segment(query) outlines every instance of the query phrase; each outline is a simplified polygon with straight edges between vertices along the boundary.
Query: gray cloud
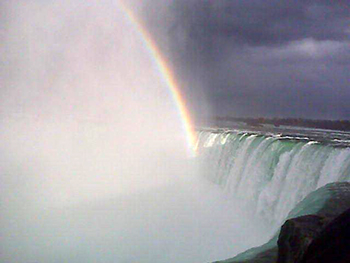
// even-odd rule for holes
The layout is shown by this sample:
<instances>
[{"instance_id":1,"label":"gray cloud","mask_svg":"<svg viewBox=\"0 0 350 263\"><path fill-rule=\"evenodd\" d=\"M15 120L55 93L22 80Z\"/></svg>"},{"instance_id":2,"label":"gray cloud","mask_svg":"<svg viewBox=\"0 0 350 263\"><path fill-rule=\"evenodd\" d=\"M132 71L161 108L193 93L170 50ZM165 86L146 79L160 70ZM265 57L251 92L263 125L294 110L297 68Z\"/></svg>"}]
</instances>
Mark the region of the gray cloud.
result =
<instances>
[{"instance_id":1,"label":"gray cloud","mask_svg":"<svg viewBox=\"0 0 350 263\"><path fill-rule=\"evenodd\" d=\"M234 1L224 0L210 1L188 0L162 1L162 11L157 13L158 0L146 5L146 19L151 29L176 67L177 76L188 84L184 88L191 101L195 101L193 89L200 87L204 89L210 103L214 109L213 114L247 116L267 116L317 118L350 118L350 112L347 102L350 98L349 83L350 49L350 6L348 1L307 0L287 1L268 0Z\"/></svg>"},{"instance_id":2,"label":"gray cloud","mask_svg":"<svg viewBox=\"0 0 350 263\"><path fill-rule=\"evenodd\" d=\"M222 38L230 40L233 45L245 44L257 46L266 45L278 45L297 40L308 38L313 38L317 40L349 40L349 35L347 31L349 27L349 4L344 1L281 1L273 0L263 1L259 0L245 1L175 1L173 10L176 14L178 19L177 26L187 31L190 38L205 40L209 39L213 42L217 41L216 38Z\"/></svg>"}]
</instances>

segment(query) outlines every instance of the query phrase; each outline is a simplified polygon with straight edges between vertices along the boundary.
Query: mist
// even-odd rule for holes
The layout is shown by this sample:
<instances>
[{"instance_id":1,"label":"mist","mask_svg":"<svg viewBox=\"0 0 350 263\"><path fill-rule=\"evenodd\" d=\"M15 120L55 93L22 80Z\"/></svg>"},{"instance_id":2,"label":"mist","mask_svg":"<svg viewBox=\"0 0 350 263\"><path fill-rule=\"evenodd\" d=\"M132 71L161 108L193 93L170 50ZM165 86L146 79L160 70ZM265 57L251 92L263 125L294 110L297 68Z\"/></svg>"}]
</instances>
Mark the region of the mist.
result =
<instances>
[{"instance_id":1,"label":"mist","mask_svg":"<svg viewBox=\"0 0 350 263\"><path fill-rule=\"evenodd\" d=\"M1 261L8 262L203 262L228 257L266 240L269 231L247 213L221 191L200 177L201 168L195 158L189 158L189 150L177 108L166 85L139 34L118 7L118 3L110 1L12 1L2 3L1 66L0 123L0 181L1 185L0 254Z\"/></svg>"}]
</instances>

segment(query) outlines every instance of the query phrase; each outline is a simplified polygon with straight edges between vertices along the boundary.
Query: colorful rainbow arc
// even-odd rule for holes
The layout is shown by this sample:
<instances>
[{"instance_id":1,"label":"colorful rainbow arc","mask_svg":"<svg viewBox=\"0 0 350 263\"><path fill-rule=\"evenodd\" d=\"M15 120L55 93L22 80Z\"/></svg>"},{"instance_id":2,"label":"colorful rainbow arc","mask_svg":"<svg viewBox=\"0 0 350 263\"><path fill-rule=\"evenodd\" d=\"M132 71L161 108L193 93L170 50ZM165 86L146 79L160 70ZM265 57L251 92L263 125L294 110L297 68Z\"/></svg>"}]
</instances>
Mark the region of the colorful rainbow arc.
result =
<instances>
[{"instance_id":1,"label":"colorful rainbow arc","mask_svg":"<svg viewBox=\"0 0 350 263\"><path fill-rule=\"evenodd\" d=\"M192 123L190 115L185 103L184 99L182 98L180 90L173 75L155 42L153 40L149 33L147 32L131 10L127 6L126 4L119 0L119 6L126 15L136 29L139 33L145 45L149 51L157 66L157 67L161 74L171 93L179 112L183 127L185 132L188 145L190 150L192 154L195 154L197 146L196 145L197 141L196 134L194 127Z\"/></svg>"}]
</instances>

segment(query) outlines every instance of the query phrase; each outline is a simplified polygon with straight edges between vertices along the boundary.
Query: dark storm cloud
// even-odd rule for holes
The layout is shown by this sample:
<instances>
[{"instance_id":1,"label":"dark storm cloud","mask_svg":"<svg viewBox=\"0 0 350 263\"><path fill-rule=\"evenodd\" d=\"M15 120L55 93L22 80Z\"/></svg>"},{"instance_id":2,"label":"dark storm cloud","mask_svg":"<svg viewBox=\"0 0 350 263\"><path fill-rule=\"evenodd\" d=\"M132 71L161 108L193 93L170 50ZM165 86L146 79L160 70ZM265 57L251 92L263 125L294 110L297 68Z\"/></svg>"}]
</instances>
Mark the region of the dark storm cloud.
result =
<instances>
[{"instance_id":1,"label":"dark storm cloud","mask_svg":"<svg viewBox=\"0 0 350 263\"><path fill-rule=\"evenodd\" d=\"M273 45L286 43L290 41L306 38L313 38L317 40L349 40L349 34L348 30L350 25L349 19L350 5L347 1L309 1L305 0L287 1L274 0L226 1L219 0L215 1L195 1L174 1L173 10L178 18L177 25L188 32L190 38L195 39L215 41L215 38L230 40L233 45L246 44L257 46L264 45Z\"/></svg>"},{"instance_id":2,"label":"dark storm cloud","mask_svg":"<svg viewBox=\"0 0 350 263\"><path fill-rule=\"evenodd\" d=\"M213 114L241 116L267 116L317 118L350 118L350 110L348 104L350 97L349 79L350 61L350 3L346 0L331 1L327 0L293 0L288 1L272 0L219 0L211 1L189 0L174 0L172 1L151 1L147 6L147 19L151 28L162 40L166 35L168 40L164 48L175 65L178 76L186 81L188 95L194 88L200 87L204 89L214 109ZM192 96L191 101L197 100Z\"/></svg>"}]
</instances>

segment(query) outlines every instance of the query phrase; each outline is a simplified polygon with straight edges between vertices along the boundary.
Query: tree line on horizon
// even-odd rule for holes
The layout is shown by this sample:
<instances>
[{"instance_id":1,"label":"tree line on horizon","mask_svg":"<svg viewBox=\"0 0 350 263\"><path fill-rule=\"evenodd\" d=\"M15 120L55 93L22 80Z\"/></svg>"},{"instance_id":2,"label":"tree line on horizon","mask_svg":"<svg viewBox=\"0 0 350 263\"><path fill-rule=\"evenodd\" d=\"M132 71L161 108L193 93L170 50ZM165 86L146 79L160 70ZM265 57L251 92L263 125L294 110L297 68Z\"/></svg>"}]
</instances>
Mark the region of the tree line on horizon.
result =
<instances>
[{"instance_id":1,"label":"tree line on horizon","mask_svg":"<svg viewBox=\"0 0 350 263\"><path fill-rule=\"evenodd\" d=\"M272 126L278 127L282 125L287 126L292 126L323 129L339 130L346 131L350 131L350 120L326 120L314 119L292 118L266 118L262 117L256 118L232 117L227 116L225 117L217 116L213 118L216 121L220 121L243 122L249 125L254 126L261 126L265 124L274 125Z\"/></svg>"}]
</instances>

